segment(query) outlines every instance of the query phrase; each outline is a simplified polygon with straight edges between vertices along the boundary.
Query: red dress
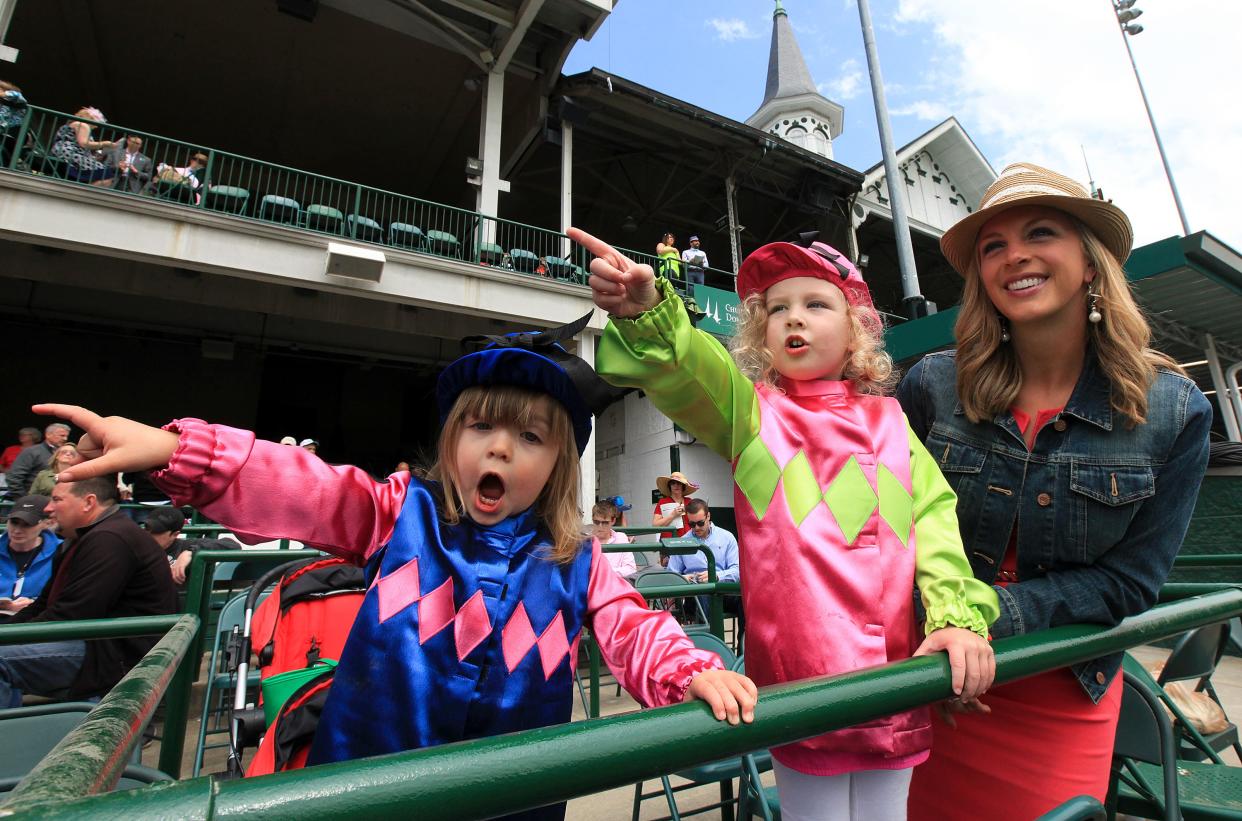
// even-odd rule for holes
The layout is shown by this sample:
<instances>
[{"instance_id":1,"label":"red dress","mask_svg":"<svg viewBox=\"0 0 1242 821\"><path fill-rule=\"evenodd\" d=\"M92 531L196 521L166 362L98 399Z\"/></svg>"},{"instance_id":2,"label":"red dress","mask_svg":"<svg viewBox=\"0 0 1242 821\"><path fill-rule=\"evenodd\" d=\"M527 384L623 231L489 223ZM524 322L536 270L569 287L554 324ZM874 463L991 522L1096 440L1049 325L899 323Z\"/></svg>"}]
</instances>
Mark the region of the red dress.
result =
<instances>
[{"instance_id":1,"label":"red dress","mask_svg":"<svg viewBox=\"0 0 1242 821\"><path fill-rule=\"evenodd\" d=\"M957 729L951 728L933 711L933 744L929 761L915 768L908 800L908 821L989 821L1034 819L1074 796L1088 794L1103 802L1107 792L1113 746L1122 695L1122 677L1118 674L1099 703L1092 702L1067 667L995 687L981 699L993 711L989 714L955 714ZM1028 415L1012 407L1014 419L1027 436L1028 449L1040 429L1062 410L1041 410L1032 427ZM1017 547L1013 533L996 584L1017 583Z\"/></svg>"},{"instance_id":2,"label":"red dress","mask_svg":"<svg viewBox=\"0 0 1242 821\"><path fill-rule=\"evenodd\" d=\"M676 536L683 536L690 530L690 526L688 518L688 513L683 513L682 518L682 526L677 530ZM657 502L653 510L653 515L660 515L662 506L666 504L671 504L675 501L669 497L661 497ZM659 534L660 538L668 538L673 535L671 531L666 531ZM693 501L692 497L683 497L682 504L688 506L691 501Z\"/></svg>"}]
</instances>

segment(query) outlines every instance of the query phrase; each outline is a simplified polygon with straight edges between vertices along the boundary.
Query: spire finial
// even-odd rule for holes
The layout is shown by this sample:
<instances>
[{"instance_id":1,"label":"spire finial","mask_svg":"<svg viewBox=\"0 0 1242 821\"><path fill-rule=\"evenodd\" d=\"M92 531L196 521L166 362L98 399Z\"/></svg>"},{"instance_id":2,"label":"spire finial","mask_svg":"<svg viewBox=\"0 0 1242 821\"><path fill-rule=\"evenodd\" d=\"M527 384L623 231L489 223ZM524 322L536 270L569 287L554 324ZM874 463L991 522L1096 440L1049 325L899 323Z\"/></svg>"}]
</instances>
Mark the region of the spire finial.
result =
<instances>
[{"instance_id":1,"label":"spire finial","mask_svg":"<svg viewBox=\"0 0 1242 821\"><path fill-rule=\"evenodd\" d=\"M778 16L787 16L787 15L782 3L782 0L775 0L774 18Z\"/></svg>"}]
</instances>

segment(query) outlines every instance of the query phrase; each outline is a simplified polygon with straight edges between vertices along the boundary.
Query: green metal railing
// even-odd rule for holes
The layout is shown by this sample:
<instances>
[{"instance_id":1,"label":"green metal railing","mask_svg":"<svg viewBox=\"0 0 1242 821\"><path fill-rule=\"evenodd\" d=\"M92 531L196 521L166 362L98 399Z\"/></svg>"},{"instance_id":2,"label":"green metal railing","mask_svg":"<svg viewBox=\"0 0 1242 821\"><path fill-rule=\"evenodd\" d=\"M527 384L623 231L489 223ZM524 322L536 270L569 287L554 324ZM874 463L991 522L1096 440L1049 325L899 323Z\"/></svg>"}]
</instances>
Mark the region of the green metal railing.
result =
<instances>
[{"instance_id":1,"label":"green metal railing","mask_svg":"<svg viewBox=\"0 0 1242 821\"><path fill-rule=\"evenodd\" d=\"M82 721L8 794L0 797L0 816L11 815L13 808L54 802L108 791L117 784L176 671L186 667L185 656L199 630L199 619L189 614L178 616L156 616L0 626L0 644L58 640L115 638L164 632L163 636Z\"/></svg>"},{"instance_id":2,"label":"green metal railing","mask_svg":"<svg viewBox=\"0 0 1242 821\"><path fill-rule=\"evenodd\" d=\"M96 185L123 195L156 199L254 221L296 228L350 241L442 257L572 284L585 285L589 272L589 255L562 233L218 150L108 123L102 124L53 110L28 105L20 125L1 132L3 168L70 182ZM149 172L133 169L122 170L110 155L128 136L142 138L141 153L153 161ZM90 139L110 146L73 157L66 125L75 121L91 126ZM707 269L707 284L732 290L735 275L718 269ZM683 294L687 285L683 264L668 273ZM638 260L657 266L655 255L629 251Z\"/></svg>"},{"instance_id":3,"label":"green metal railing","mask_svg":"<svg viewBox=\"0 0 1242 821\"><path fill-rule=\"evenodd\" d=\"M630 784L711 760L791 742L952 696L948 658L938 654L833 677L818 678L763 688L753 724L734 726L715 721L702 704L693 703L425 749L242 780L218 782L203 778L83 800L24 806L25 818L130 819L136 817L228 819L255 814L311 821L322 819L435 818L485 818L540 806ZM1010 681L1112 653L1242 614L1242 591L1231 590L1156 608L1112 628L1082 625L1064 626L995 642L998 682Z\"/></svg>"}]
</instances>

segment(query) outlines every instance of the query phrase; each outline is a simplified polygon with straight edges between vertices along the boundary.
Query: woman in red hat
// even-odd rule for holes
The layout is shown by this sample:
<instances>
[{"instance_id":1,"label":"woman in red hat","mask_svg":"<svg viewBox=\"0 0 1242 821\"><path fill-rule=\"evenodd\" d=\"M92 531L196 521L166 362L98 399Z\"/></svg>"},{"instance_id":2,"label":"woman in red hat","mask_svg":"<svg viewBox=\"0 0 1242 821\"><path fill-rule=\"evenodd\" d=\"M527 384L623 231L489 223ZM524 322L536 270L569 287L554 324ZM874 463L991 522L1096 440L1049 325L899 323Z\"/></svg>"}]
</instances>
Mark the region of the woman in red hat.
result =
<instances>
[{"instance_id":1,"label":"woman in red hat","mask_svg":"<svg viewBox=\"0 0 1242 821\"><path fill-rule=\"evenodd\" d=\"M569 236L595 254L590 282L596 304L612 315L597 354L598 372L615 385L641 387L661 411L733 464L743 601L748 623L747 672L760 686L852 670L947 649L957 696L971 702L989 687L995 668L986 628L997 614L996 593L974 578L961 546L950 490L927 452L913 436L895 399L879 395L893 381L891 362L882 349L882 327L859 271L827 244L770 243L750 254L738 273L741 318L732 356L711 337L693 328L671 284L593 237L571 228ZM911 768L927 758L931 740L929 709L921 708L772 749L782 812L787 819L904 819ZM912 591L917 580L926 610L925 638L916 629Z\"/></svg>"},{"instance_id":2,"label":"woman in red hat","mask_svg":"<svg viewBox=\"0 0 1242 821\"><path fill-rule=\"evenodd\" d=\"M953 226L940 241L945 256L966 281L955 331L958 349L929 355L908 373L897 394L912 424L957 493L957 517L975 575L999 593L1000 614L991 631L998 638L1074 623L1114 624L1153 605L1185 533L1206 463L1212 411L1206 399L1173 360L1149 348L1150 330L1131 294L1122 266L1131 249L1131 225L1119 207L1090 197L1078 182L1025 162L1005 168L973 213ZM969 712L934 721L932 758L916 770L909 800L911 819L1035 818L1077 794L1105 798L1122 691L1121 653L999 686Z\"/></svg>"}]
</instances>

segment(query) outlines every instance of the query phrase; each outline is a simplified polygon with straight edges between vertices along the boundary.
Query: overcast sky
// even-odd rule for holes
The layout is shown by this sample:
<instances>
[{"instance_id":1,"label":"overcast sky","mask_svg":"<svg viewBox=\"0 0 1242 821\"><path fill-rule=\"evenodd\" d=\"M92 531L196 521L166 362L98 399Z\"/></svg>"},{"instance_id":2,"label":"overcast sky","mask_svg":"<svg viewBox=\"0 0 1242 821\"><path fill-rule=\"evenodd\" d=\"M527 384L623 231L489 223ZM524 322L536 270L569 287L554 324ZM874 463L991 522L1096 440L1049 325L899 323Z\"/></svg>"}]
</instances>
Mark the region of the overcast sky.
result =
<instances>
[{"instance_id":1,"label":"overcast sky","mask_svg":"<svg viewBox=\"0 0 1242 821\"><path fill-rule=\"evenodd\" d=\"M907 142L954 114L998 173L1007 163L1027 159L1088 182L1083 148L1096 184L1131 216L1139 245L1181 232L1177 215L1109 0L1048 0L1038 3L1003 0L872 0L871 5L896 144ZM1206 230L1242 251L1242 45L1242 4L1217 0L1138 0L1144 32L1130 39L1193 231ZM771 33L772 0L623 0L591 42L577 45L564 70L568 75L595 66L742 122L752 114L762 100ZM862 171L881 160L857 10L853 0L783 0L808 66L822 93L845 107L845 131L834 143L835 160Z\"/></svg>"}]
</instances>

